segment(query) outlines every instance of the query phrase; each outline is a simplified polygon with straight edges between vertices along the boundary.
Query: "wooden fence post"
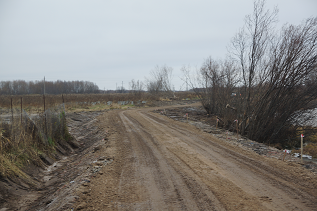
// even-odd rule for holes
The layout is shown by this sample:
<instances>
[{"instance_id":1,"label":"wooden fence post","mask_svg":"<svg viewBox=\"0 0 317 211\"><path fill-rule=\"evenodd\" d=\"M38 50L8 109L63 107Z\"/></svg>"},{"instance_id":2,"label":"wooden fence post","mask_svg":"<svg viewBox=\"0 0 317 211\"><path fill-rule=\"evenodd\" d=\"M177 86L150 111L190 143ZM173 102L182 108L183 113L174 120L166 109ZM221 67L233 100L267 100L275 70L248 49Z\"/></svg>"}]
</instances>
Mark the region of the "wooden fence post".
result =
<instances>
[{"instance_id":1,"label":"wooden fence post","mask_svg":"<svg viewBox=\"0 0 317 211\"><path fill-rule=\"evenodd\" d=\"M43 95L44 108L44 113L45 111L45 95Z\"/></svg>"},{"instance_id":2,"label":"wooden fence post","mask_svg":"<svg viewBox=\"0 0 317 211\"><path fill-rule=\"evenodd\" d=\"M301 163L303 163L303 156L302 158L303 154L303 139L304 135L302 133L301 136Z\"/></svg>"},{"instance_id":3,"label":"wooden fence post","mask_svg":"<svg viewBox=\"0 0 317 211\"><path fill-rule=\"evenodd\" d=\"M12 97L11 100L11 114L12 120L11 124L13 125L13 108Z\"/></svg>"},{"instance_id":4,"label":"wooden fence post","mask_svg":"<svg viewBox=\"0 0 317 211\"><path fill-rule=\"evenodd\" d=\"M45 109L46 109L45 106L46 108L45 103L45 95L43 95L44 109L44 132L46 136L47 134L47 127L46 118Z\"/></svg>"},{"instance_id":5,"label":"wooden fence post","mask_svg":"<svg viewBox=\"0 0 317 211\"><path fill-rule=\"evenodd\" d=\"M22 125L22 96L21 98L21 127Z\"/></svg>"},{"instance_id":6,"label":"wooden fence post","mask_svg":"<svg viewBox=\"0 0 317 211\"><path fill-rule=\"evenodd\" d=\"M283 162L286 156L286 149L284 149Z\"/></svg>"},{"instance_id":7,"label":"wooden fence post","mask_svg":"<svg viewBox=\"0 0 317 211\"><path fill-rule=\"evenodd\" d=\"M236 124L237 136L237 141L238 139L238 120L236 120Z\"/></svg>"}]
</instances>

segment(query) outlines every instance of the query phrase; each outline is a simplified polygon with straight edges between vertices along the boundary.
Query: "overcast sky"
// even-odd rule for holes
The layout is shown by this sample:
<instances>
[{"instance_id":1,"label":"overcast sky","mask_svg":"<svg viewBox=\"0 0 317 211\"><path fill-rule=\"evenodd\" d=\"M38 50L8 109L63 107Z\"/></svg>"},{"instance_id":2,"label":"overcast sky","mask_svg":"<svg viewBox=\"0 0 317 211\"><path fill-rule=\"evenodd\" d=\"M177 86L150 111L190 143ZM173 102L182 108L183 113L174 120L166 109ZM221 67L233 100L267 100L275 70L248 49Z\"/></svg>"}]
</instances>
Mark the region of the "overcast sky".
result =
<instances>
[{"instance_id":1,"label":"overcast sky","mask_svg":"<svg viewBox=\"0 0 317 211\"><path fill-rule=\"evenodd\" d=\"M226 47L238 29L243 26L245 15L252 13L253 0L125 0L25 0L0 0L0 80L42 80L45 75L47 81L64 80L86 80L94 82L102 89L114 89L123 82L125 88L129 88L128 84L131 79L143 80L156 65L166 65L173 68L173 80L176 89L185 88L182 84L180 68L184 65L200 66L205 59L210 56L216 59L223 59L227 53ZM304 19L317 16L317 0L268 0L266 7L271 10L277 5L279 9L279 26L285 23L298 24Z\"/></svg>"}]
</instances>

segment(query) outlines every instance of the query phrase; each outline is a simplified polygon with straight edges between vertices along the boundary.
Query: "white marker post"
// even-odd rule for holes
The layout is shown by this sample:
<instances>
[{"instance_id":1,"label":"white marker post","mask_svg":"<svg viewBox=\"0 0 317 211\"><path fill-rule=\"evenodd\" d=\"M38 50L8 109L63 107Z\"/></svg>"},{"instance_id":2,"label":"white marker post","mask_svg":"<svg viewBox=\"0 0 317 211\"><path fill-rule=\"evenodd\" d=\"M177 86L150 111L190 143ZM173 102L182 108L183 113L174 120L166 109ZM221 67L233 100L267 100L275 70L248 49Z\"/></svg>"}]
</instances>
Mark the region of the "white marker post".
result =
<instances>
[{"instance_id":1,"label":"white marker post","mask_svg":"<svg viewBox=\"0 0 317 211\"><path fill-rule=\"evenodd\" d=\"M237 137L237 141L238 139L238 120L236 118L235 122L236 120L236 125Z\"/></svg>"},{"instance_id":2,"label":"white marker post","mask_svg":"<svg viewBox=\"0 0 317 211\"><path fill-rule=\"evenodd\" d=\"M283 162L286 156L286 149L284 151L283 160Z\"/></svg>"},{"instance_id":3,"label":"white marker post","mask_svg":"<svg viewBox=\"0 0 317 211\"><path fill-rule=\"evenodd\" d=\"M303 163L302 154L303 156L303 139L304 135L302 133L301 135L301 163Z\"/></svg>"}]
</instances>

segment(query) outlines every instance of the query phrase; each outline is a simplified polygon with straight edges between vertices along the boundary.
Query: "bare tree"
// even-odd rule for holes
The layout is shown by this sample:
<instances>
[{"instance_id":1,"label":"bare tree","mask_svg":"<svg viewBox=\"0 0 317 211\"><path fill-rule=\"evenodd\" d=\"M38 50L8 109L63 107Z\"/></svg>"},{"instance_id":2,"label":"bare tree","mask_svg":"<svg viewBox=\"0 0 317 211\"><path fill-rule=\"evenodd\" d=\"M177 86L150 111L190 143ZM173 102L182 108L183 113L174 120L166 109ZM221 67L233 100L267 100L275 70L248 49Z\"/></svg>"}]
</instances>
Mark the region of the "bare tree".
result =
<instances>
[{"instance_id":1,"label":"bare tree","mask_svg":"<svg viewBox=\"0 0 317 211\"><path fill-rule=\"evenodd\" d=\"M317 98L317 80L316 76L317 68L317 18L310 18L298 26L289 25L284 27L279 37L278 36L270 49L270 54L267 78L265 82L264 92L261 93L261 97L255 105L249 123L250 126L248 134L249 138L259 139L262 141L273 141L288 128L291 123L294 124L297 116L306 111L308 103Z\"/></svg>"},{"instance_id":2,"label":"bare tree","mask_svg":"<svg viewBox=\"0 0 317 211\"><path fill-rule=\"evenodd\" d=\"M143 91L144 87L144 86L143 82L138 80L136 82L133 78L129 84L131 90L133 94L134 95L140 99L142 96Z\"/></svg>"},{"instance_id":3,"label":"bare tree","mask_svg":"<svg viewBox=\"0 0 317 211\"><path fill-rule=\"evenodd\" d=\"M205 60L200 70L200 74L204 79L204 89L205 96L202 102L203 106L204 106L208 113L217 113L216 108L217 108L217 104L216 97L220 82L221 78L220 67L219 62L215 61L210 56L209 58Z\"/></svg>"},{"instance_id":4,"label":"bare tree","mask_svg":"<svg viewBox=\"0 0 317 211\"><path fill-rule=\"evenodd\" d=\"M148 79L146 79L146 83L147 89L151 94L157 95L161 95L165 94L168 96L173 96L173 92L172 77L172 73L173 69L172 68L165 65L161 67L160 66L156 66L154 70L151 71L151 77Z\"/></svg>"},{"instance_id":5,"label":"bare tree","mask_svg":"<svg viewBox=\"0 0 317 211\"><path fill-rule=\"evenodd\" d=\"M240 127L242 133L252 139L265 142L273 142L285 134L295 121L295 117L306 110L308 103L317 98L316 75L316 58L317 60L316 43L317 35L316 18L310 18L298 26L287 25L283 27L279 35L273 35L273 24L276 20L277 8L271 13L268 11L264 12L264 1L256 1L254 4L254 11L253 16L247 16L246 21L246 29L241 30L232 41L231 52L240 64L242 79L241 104L242 108L238 113L242 121Z\"/></svg>"},{"instance_id":6,"label":"bare tree","mask_svg":"<svg viewBox=\"0 0 317 211\"><path fill-rule=\"evenodd\" d=\"M203 106L208 114L212 114L222 118L223 120L222 124L227 127L231 124L231 119L236 118L237 112L235 106L239 103L236 101L236 97L232 97L232 94L236 91L236 87L239 81L238 75L238 71L236 63L230 57L223 61L219 60L215 60L209 57L204 62L199 70L194 74L193 74L190 66L183 66L181 69L184 75L183 79L200 98Z\"/></svg>"},{"instance_id":7,"label":"bare tree","mask_svg":"<svg viewBox=\"0 0 317 211\"><path fill-rule=\"evenodd\" d=\"M206 59L199 71L196 84L192 83L189 68L183 67L186 83L188 80L196 92L202 99L202 103L207 112L222 118L224 126L229 127L234 119L239 119L239 132L254 140L264 142L286 143L291 131L295 131L296 125L301 115L309 113L311 102L317 99L317 18L309 18L298 26L286 25L281 29L279 34L274 33L273 26L276 21L277 9L270 11L264 9L265 1L255 1L253 15L247 16L245 28L240 30L232 40L230 51L232 57L235 61L228 59L223 62L214 60L210 58Z\"/></svg>"},{"instance_id":8,"label":"bare tree","mask_svg":"<svg viewBox=\"0 0 317 211\"><path fill-rule=\"evenodd\" d=\"M277 15L278 11L276 7L271 13L269 10L265 10L265 0L259 0L254 2L254 7L253 14L245 17L245 26L234 36L230 47L230 51L240 64L242 75L242 79L244 91L242 92L243 96L242 107L243 111L242 133L244 133L246 122L251 112L251 106L255 98L253 96L255 92L254 88L261 88L260 84L264 82L266 76L268 61L267 55L269 47L274 37L273 34L273 28L274 24L277 20Z\"/></svg>"}]
</instances>

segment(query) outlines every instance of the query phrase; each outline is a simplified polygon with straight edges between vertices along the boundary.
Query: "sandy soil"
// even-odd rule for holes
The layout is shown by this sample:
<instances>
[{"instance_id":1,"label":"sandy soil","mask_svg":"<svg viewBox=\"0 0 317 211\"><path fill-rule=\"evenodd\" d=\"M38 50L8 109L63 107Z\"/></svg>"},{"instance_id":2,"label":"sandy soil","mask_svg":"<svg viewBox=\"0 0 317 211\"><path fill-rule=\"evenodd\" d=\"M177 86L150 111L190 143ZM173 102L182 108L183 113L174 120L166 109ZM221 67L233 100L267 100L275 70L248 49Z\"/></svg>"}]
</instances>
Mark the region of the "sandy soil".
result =
<instances>
[{"instance_id":1,"label":"sandy soil","mask_svg":"<svg viewBox=\"0 0 317 211\"><path fill-rule=\"evenodd\" d=\"M74 206L76 210L317 210L317 176L295 163L287 163L271 158L267 158L222 141L207 133L203 133L195 127L189 124L175 121L162 115L152 113L149 109L137 109L139 110L111 111L98 117L100 126L111 131L108 142L95 154L103 159L114 160L106 165L96 162L92 164L101 166L89 183L82 183L77 189L78 198Z\"/></svg>"},{"instance_id":2,"label":"sandy soil","mask_svg":"<svg viewBox=\"0 0 317 211\"><path fill-rule=\"evenodd\" d=\"M217 120L216 116L209 116L203 108L202 106L197 106L193 107L189 106L190 107L175 107L164 109L156 109L151 112L162 114L177 121L186 122L193 125L198 128L203 132L210 133L218 139L228 142L238 147L253 151L257 153L257 154L282 160L286 162L293 162L300 163L300 157L295 157L295 154L291 152L285 153L283 149L278 149L269 145L263 143L259 143L249 139L247 137L239 135L237 136L236 132L232 126L235 126L234 122L229 128L229 130L224 129L216 126ZM304 157L303 161L302 166L312 171L317 175L317 159L310 159ZM184 114L189 113L188 121ZM298 137L298 141L300 144L300 140Z\"/></svg>"},{"instance_id":3,"label":"sandy soil","mask_svg":"<svg viewBox=\"0 0 317 211\"><path fill-rule=\"evenodd\" d=\"M0 211L11 210L139 210L317 210L317 175L295 162L287 162L263 156L232 143L216 137L212 133L205 132L191 124L174 120L158 113L152 113L156 108L139 108L141 109L115 110L99 112L87 112L67 114L69 128L74 137L78 140L80 147L42 171L33 172L34 181L38 183L37 188L25 187L20 187L12 183L12 190L17 189L16 194L6 198L5 202L0 205ZM173 105L165 108L185 107L189 105ZM1 184L10 185L7 181Z\"/></svg>"}]
</instances>

